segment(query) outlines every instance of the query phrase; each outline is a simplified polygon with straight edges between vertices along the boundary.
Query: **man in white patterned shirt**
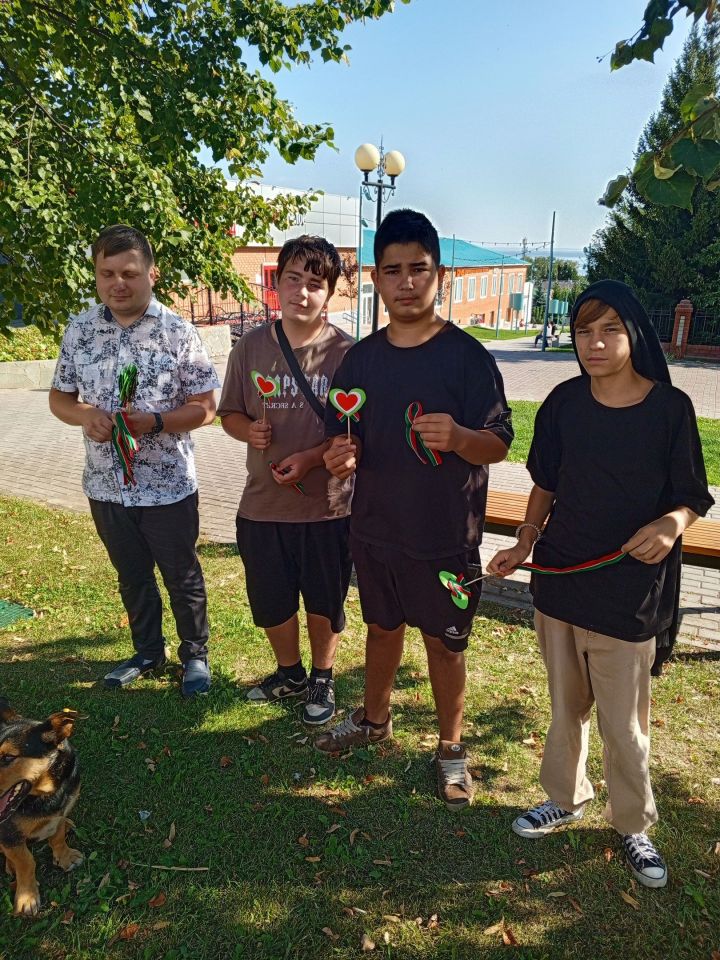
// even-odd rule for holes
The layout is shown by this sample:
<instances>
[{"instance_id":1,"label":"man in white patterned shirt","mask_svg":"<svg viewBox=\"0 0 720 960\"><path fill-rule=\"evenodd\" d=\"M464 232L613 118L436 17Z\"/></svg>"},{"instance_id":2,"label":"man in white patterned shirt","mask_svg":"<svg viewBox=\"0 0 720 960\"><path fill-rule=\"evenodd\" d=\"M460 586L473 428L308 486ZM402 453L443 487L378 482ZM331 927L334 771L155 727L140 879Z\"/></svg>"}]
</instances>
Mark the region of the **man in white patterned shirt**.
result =
<instances>
[{"instance_id":1,"label":"man in white patterned shirt","mask_svg":"<svg viewBox=\"0 0 720 960\"><path fill-rule=\"evenodd\" d=\"M120 224L103 229L92 248L99 304L70 320L64 336L50 394L50 410L60 421L83 428L86 456L83 485L99 535L118 574L119 591L128 616L135 654L105 676L106 687L122 687L165 664L165 645L162 629L162 606L154 571L156 564L168 591L180 641L179 656L183 666L182 692L185 697L207 692L211 684L207 658L208 625L205 583L196 550L199 527L197 484L190 431L213 421L216 407L214 393L220 384L196 329L155 299L152 291L158 275L151 246L141 232ZM135 483L125 484L120 459L111 442L114 415L120 410L119 374L129 363L138 367L137 392L127 419L139 446L133 465Z\"/></svg>"}]
</instances>

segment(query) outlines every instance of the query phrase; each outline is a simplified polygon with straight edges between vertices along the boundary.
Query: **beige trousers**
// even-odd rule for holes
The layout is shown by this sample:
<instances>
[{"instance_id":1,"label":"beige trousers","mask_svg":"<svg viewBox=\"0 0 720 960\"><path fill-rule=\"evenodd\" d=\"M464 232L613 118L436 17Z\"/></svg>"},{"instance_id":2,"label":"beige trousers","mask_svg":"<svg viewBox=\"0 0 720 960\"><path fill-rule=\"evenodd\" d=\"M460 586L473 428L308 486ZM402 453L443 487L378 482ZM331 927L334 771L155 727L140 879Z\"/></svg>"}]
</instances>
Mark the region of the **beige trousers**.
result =
<instances>
[{"instance_id":1,"label":"beige trousers","mask_svg":"<svg viewBox=\"0 0 720 960\"><path fill-rule=\"evenodd\" d=\"M593 786L586 776L590 716L593 703L597 705L597 724L603 744L603 761L609 799L603 815L620 834L643 833L658 820L649 775L649 729L651 669L655 654L655 638L642 642L627 642L566 623L535 611L535 622L540 648L547 670L552 709L552 720L547 736L539 779L549 798L566 810L575 812L594 796Z\"/></svg>"}]
</instances>

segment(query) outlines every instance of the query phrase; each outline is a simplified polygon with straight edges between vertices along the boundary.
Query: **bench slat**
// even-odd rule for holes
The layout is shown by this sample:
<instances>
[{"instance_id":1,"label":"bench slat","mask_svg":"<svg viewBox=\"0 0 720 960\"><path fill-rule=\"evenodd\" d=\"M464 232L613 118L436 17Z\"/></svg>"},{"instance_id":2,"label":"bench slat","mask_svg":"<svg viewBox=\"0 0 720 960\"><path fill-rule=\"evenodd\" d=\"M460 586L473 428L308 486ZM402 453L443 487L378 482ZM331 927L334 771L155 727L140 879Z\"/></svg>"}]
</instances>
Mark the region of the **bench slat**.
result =
<instances>
[{"instance_id":1,"label":"bench slat","mask_svg":"<svg viewBox=\"0 0 720 960\"><path fill-rule=\"evenodd\" d=\"M692 565L720 568L720 521L700 518L683 534L683 562ZM485 528L488 532L507 535L512 535L516 527L524 521L528 499L528 494L507 491L489 490L486 511Z\"/></svg>"}]
</instances>

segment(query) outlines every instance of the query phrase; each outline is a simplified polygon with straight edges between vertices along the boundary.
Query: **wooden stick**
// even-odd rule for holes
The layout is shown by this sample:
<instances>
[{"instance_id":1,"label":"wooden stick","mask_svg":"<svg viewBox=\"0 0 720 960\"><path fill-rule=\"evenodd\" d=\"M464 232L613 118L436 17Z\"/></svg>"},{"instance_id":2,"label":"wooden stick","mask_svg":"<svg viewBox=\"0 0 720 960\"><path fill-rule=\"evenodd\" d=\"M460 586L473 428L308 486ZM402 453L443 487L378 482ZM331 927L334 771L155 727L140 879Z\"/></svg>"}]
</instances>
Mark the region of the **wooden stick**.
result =
<instances>
[{"instance_id":1,"label":"wooden stick","mask_svg":"<svg viewBox=\"0 0 720 960\"><path fill-rule=\"evenodd\" d=\"M144 864L139 862L129 861L131 865L146 867L150 869L156 869L181 872L204 872L209 871L210 867L191 867Z\"/></svg>"}]
</instances>

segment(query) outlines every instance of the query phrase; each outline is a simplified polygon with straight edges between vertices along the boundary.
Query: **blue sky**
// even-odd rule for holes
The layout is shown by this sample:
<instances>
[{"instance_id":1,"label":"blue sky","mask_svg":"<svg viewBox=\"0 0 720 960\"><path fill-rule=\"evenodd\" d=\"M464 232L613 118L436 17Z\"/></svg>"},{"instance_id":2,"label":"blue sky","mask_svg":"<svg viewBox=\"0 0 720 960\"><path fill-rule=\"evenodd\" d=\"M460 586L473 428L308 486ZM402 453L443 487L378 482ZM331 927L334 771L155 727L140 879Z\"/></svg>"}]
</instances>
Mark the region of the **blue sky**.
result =
<instances>
[{"instance_id":1,"label":"blue sky","mask_svg":"<svg viewBox=\"0 0 720 960\"><path fill-rule=\"evenodd\" d=\"M636 63L611 74L608 59L597 62L618 40L631 36L639 25L646 0L543 0L416 0L375 22L351 25L344 38L352 47L349 65L314 63L312 67L282 72L272 77L281 95L293 103L300 120L332 124L339 152L323 149L313 163L303 161L291 167L275 157L266 164L264 180L275 185L356 195L360 177L352 159L356 146L368 140L404 152L408 164L390 206L414 206L427 211L442 233L486 244L548 239L552 209L557 209L556 241L562 248L582 247L604 220L604 210L596 204L607 181L628 167L645 120L658 106L665 79L689 31L690 21L680 16L655 64Z\"/></svg>"}]
</instances>

